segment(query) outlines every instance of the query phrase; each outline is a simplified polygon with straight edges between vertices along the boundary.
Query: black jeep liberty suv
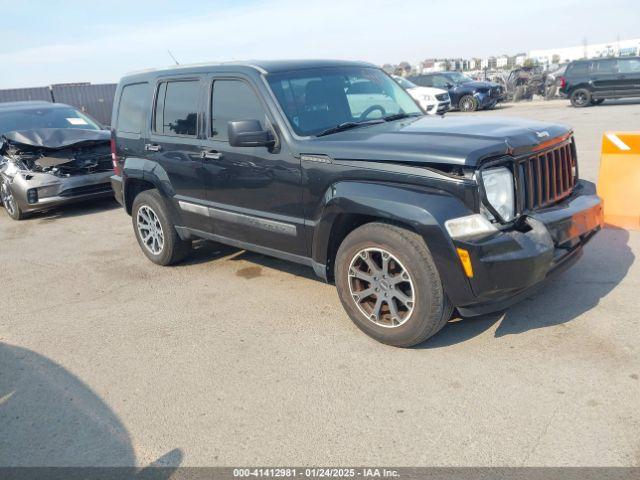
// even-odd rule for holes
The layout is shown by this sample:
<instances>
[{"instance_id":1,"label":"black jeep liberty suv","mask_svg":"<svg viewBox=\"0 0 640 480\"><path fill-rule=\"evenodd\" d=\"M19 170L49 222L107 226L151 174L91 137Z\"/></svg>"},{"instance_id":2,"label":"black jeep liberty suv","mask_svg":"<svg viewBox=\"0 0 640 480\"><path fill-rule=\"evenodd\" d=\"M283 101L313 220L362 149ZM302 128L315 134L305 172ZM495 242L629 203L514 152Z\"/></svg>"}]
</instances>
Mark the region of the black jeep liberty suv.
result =
<instances>
[{"instance_id":1,"label":"black jeep liberty suv","mask_svg":"<svg viewBox=\"0 0 640 480\"><path fill-rule=\"evenodd\" d=\"M177 67L128 75L119 82L112 121L113 189L132 220L134 233L144 254L155 263L168 266L188 256L193 239L208 239L311 266L318 276L335 284L344 309L359 328L381 342L402 347L416 345L438 332L453 315L470 316L501 310L526 296L550 276L572 264L581 255L584 244L603 226L602 206L593 184L579 179L573 131L561 126L513 119L426 116L410 96L381 69L366 63L339 61L274 61ZM372 88L351 87L372 83Z\"/></svg>"}]
</instances>

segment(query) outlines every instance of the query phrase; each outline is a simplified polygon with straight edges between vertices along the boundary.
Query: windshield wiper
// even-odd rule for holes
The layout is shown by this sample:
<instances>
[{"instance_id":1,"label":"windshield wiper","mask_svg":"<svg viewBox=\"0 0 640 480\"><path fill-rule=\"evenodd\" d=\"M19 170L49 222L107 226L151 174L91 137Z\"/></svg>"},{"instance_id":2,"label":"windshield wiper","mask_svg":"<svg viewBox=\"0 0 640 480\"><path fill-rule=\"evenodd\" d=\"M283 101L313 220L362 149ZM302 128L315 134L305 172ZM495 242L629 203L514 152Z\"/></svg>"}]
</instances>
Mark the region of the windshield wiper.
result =
<instances>
[{"instance_id":1,"label":"windshield wiper","mask_svg":"<svg viewBox=\"0 0 640 480\"><path fill-rule=\"evenodd\" d=\"M390 115L383 117L383 120L387 122L412 117L420 116L423 114L418 113L414 113L410 114L402 112L396 114Z\"/></svg>"},{"instance_id":2,"label":"windshield wiper","mask_svg":"<svg viewBox=\"0 0 640 480\"><path fill-rule=\"evenodd\" d=\"M319 137L358 127L366 125L369 125L382 123L385 121L382 119L376 119L372 120L358 122L345 122L333 127L327 129L322 131L315 136Z\"/></svg>"}]
</instances>

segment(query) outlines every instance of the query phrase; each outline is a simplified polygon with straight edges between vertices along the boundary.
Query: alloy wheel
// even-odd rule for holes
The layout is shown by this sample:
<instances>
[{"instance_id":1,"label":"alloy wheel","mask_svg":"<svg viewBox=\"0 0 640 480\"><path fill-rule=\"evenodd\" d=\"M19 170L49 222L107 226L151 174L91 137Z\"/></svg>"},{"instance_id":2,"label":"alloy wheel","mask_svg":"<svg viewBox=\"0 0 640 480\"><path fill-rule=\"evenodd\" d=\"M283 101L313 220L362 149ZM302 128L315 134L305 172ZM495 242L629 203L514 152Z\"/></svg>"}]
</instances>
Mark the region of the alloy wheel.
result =
<instances>
[{"instance_id":1,"label":"alloy wheel","mask_svg":"<svg viewBox=\"0 0 640 480\"><path fill-rule=\"evenodd\" d=\"M574 97L575 101L575 103L580 106L585 105L586 105L587 101L587 94L583 91L577 91Z\"/></svg>"},{"instance_id":2,"label":"alloy wheel","mask_svg":"<svg viewBox=\"0 0 640 480\"><path fill-rule=\"evenodd\" d=\"M164 245L164 233L158 217L151 207L143 204L138 210L136 219L138 234L144 245L147 250L154 255L158 255L162 252Z\"/></svg>"},{"instance_id":3,"label":"alloy wheel","mask_svg":"<svg viewBox=\"0 0 640 480\"><path fill-rule=\"evenodd\" d=\"M351 260L348 272L348 280L351 297L360 312L369 320L379 326L390 328L399 327L408 321L414 309L415 303L415 294L414 285L409 272L399 260L389 252L380 248L367 248L358 252Z\"/></svg>"}]
</instances>

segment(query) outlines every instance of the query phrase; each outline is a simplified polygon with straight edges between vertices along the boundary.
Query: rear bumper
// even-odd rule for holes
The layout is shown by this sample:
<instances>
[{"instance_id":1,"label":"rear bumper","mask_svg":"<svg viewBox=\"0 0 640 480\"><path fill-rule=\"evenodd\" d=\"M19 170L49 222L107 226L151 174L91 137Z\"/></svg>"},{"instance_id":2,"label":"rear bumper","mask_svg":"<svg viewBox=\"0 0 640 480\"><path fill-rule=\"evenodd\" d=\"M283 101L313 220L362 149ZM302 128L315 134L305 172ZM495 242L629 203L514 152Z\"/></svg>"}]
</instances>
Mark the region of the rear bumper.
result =
<instances>
[{"instance_id":1,"label":"rear bumper","mask_svg":"<svg viewBox=\"0 0 640 480\"><path fill-rule=\"evenodd\" d=\"M548 279L572 265L581 256L583 247L603 225L602 201L595 193L595 186L589 182L581 181L571 197L552 207L525 217L517 230L505 231L477 241L455 241L456 246L468 250L471 257L474 275L469 280L476 299L472 304L457 306L461 316L473 316L502 310L530 295Z\"/></svg>"}]
</instances>

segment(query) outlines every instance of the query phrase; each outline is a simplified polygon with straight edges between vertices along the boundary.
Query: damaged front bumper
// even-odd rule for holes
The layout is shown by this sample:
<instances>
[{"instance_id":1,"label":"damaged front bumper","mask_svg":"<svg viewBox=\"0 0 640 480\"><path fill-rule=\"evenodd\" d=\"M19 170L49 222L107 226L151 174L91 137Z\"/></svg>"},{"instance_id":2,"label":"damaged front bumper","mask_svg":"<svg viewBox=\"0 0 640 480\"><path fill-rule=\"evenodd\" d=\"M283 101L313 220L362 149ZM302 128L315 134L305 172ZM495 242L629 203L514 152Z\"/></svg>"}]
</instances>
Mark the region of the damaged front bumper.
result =
<instances>
[{"instance_id":1,"label":"damaged front bumper","mask_svg":"<svg viewBox=\"0 0 640 480\"><path fill-rule=\"evenodd\" d=\"M475 299L472 304L457 306L461 316L473 316L502 310L530 295L549 278L572 265L582 255L582 248L603 225L603 214L602 201L596 194L594 185L590 182L580 181L573 194L565 200L554 206L526 216L518 229L504 231L481 240L455 241L455 245L468 251L473 265L473 276L469 280Z\"/></svg>"},{"instance_id":2,"label":"damaged front bumper","mask_svg":"<svg viewBox=\"0 0 640 480\"><path fill-rule=\"evenodd\" d=\"M109 171L92 173L67 177L59 177L55 175L46 173L35 173L21 171L11 176L3 174L2 181L8 183L11 188L15 200L23 213L34 212L48 209L63 204L96 198L114 196L109 179L113 172Z\"/></svg>"}]
</instances>

